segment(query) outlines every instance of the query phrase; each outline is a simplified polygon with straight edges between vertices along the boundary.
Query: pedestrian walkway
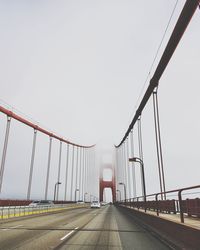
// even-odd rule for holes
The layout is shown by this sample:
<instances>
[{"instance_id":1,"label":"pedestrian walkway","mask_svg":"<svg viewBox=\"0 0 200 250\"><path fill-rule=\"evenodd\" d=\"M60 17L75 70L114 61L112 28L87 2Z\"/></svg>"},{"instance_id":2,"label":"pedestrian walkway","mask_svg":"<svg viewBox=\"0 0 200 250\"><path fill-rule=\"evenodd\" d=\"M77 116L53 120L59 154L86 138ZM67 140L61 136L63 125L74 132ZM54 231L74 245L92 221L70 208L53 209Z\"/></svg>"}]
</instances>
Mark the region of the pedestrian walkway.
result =
<instances>
[{"instance_id":1,"label":"pedestrian walkway","mask_svg":"<svg viewBox=\"0 0 200 250\"><path fill-rule=\"evenodd\" d=\"M184 215L184 223L181 223L180 216L180 214L179 213L175 214L159 213L159 216L160 218L175 222L187 226L200 230L200 218L194 217L190 217L186 215ZM157 216L156 211L153 211L147 210L146 213L144 209L139 209L139 210L135 208L123 205L121 206L128 207L130 209L132 209L138 211L142 213L144 213L154 216L158 217Z\"/></svg>"}]
</instances>

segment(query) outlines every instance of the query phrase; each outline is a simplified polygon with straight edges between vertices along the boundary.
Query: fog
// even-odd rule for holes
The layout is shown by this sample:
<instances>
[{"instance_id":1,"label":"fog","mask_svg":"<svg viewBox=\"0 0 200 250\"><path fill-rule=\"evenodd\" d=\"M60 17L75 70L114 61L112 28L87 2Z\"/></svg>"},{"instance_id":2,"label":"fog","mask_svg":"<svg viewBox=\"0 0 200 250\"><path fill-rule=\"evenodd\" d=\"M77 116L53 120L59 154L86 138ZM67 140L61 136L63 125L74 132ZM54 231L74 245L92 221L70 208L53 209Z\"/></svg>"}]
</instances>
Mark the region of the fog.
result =
<instances>
[{"instance_id":1,"label":"fog","mask_svg":"<svg viewBox=\"0 0 200 250\"><path fill-rule=\"evenodd\" d=\"M1 1L0 3L0 69L1 105L66 139L82 145L89 145L96 144L96 165L95 180L88 185L98 197L98 172L103 162L115 165L115 150L114 145L119 144L131 121L160 58L183 6L185 1L179 0L159 52L152 68L151 66L177 0L136 1L124 0L83 1L61 0L19 1ZM199 70L200 40L199 29L200 21L198 10L194 16L163 76L160 81L158 93L165 176L167 190L199 184L200 171L198 166L200 158L199 154L200 140L198 108L200 104L199 93ZM3 186L0 198L25 198L28 181L32 144L33 130L16 121L12 120L4 176ZM152 99L150 100L142 113L142 126L145 172L147 187L147 193L159 192ZM42 198L44 193L48 151L48 137L38 133L32 185L32 198ZM49 197L51 199L57 173L59 146L59 141L53 141ZM2 153L6 123L6 118L5 114L0 114L0 157ZM64 177L66 154L66 145L63 145L61 177L63 183ZM136 175L138 196L141 192L140 173L136 168ZM138 155L138 145L136 128L134 128L134 138L135 154ZM111 199L111 192L106 190L105 194L107 201ZM103 160L105 152L110 153L110 158ZM64 184L60 188L61 198L64 193ZM109 178L109 172L104 177Z\"/></svg>"}]
</instances>

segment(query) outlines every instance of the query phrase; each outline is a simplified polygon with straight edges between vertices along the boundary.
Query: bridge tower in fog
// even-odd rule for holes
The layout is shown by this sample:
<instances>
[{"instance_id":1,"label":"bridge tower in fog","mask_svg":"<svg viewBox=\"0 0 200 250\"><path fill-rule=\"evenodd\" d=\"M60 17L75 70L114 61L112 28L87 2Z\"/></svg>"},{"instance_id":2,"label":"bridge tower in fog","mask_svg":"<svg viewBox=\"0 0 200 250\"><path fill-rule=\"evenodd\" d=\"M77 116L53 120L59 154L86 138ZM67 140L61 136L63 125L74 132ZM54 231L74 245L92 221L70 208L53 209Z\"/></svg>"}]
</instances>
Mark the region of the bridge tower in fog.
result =
<instances>
[{"instance_id":1,"label":"bridge tower in fog","mask_svg":"<svg viewBox=\"0 0 200 250\"><path fill-rule=\"evenodd\" d=\"M100 201L103 201L103 193L105 188L111 188L112 194L112 199L114 203L116 200L116 190L115 177L115 173L114 168L112 164L103 164L100 169L100 187L99 189L100 193L99 198L100 196ZM112 174L112 176L111 180L107 181L108 180L104 180L103 176L104 170L107 170L105 169L110 170L111 170Z\"/></svg>"}]
</instances>

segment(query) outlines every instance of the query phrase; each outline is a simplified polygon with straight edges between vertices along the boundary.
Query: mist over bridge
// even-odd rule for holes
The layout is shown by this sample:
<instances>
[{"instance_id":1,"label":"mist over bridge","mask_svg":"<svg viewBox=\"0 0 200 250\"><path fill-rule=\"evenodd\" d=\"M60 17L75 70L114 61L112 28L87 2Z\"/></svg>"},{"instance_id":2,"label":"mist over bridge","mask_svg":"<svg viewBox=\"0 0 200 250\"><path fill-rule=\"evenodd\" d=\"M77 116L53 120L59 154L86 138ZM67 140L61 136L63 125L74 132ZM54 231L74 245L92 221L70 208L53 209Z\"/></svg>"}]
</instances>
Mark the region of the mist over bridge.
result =
<instances>
[{"instance_id":1,"label":"mist over bridge","mask_svg":"<svg viewBox=\"0 0 200 250\"><path fill-rule=\"evenodd\" d=\"M162 81L161 77L167 73L167 67L188 25L199 5L199 1L186 1L184 6L162 55L152 76L149 80L149 84L136 110L134 117L119 144L113 147L113 160L99 167L97 159L97 145L83 145L64 138L41 126L13 110L4 106L0 107L3 127L2 131L0 179L1 231L0 248L5 249L12 249L16 247L23 249L42 249L46 247L79 249L85 247L85 249L108 248L115 247L119 249L168 249L175 248L198 249L199 241L199 192L200 186L194 181L191 186L176 186L176 180L172 178L175 188L168 188L167 165L164 160L164 149L167 145L162 141L162 119L160 119L160 88ZM146 157L145 147L150 148L154 141L157 174L157 178L153 179L154 172L149 169L150 164ZM152 117L154 131L153 136L148 130L148 137L146 143L143 128L148 105L153 105L148 114ZM90 210L90 201L112 201L114 205L103 206L98 210ZM32 207L28 205L36 199L54 201L54 206ZM110 181L103 179L103 169L112 169L112 177ZM105 188L110 188L112 192L112 198L107 199L102 196ZM178 175L178 171L174 168L174 176ZM14 135L19 136L18 140L13 140ZM181 90L177 95L177 100L181 94ZM172 119L173 126L177 120ZM173 157L177 156L175 150ZM198 175L198 170L193 175ZM155 192L150 191L155 187ZM156 238L161 237L161 242Z\"/></svg>"}]
</instances>

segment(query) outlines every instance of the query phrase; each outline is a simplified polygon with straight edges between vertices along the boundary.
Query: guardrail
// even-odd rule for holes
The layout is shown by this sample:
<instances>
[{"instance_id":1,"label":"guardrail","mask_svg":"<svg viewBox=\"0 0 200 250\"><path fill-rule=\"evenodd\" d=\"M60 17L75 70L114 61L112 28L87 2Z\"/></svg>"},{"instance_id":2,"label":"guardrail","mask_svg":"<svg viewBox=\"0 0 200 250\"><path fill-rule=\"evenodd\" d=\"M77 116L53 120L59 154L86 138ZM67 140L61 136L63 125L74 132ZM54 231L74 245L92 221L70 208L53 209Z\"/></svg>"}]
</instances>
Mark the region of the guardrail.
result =
<instances>
[{"instance_id":1,"label":"guardrail","mask_svg":"<svg viewBox=\"0 0 200 250\"><path fill-rule=\"evenodd\" d=\"M88 205L84 204L78 204L72 203L74 204L61 204L46 206L48 205L42 206L44 205L35 206L37 207L31 206L1 206L0 209L0 219L8 219L10 218L23 216L32 215L45 213L58 211L61 210L65 210L75 208L84 207Z\"/></svg>"},{"instance_id":2,"label":"guardrail","mask_svg":"<svg viewBox=\"0 0 200 250\"><path fill-rule=\"evenodd\" d=\"M192 198L182 199L182 195L183 191L191 190L196 189L200 189L200 185L196 185L198 186L194 186L180 189L172 190L160 193L151 194L146 196L147 197L141 196L125 200L118 202L118 203L126 206L145 210L145 212L148 210L157 212L156 213L158 217L160 213L167 213L180 214L180 220L183 224L184 222L184 214L191 217L191 216L195 217L200 218L200 199L198 198ZM178 199L162 199L168 194L172 194L170 193L174 193L177 195ZM160 196L160 201L159 199ZM151 199L149 200L146 199Z\"/></svg>"},{"instance_id":3,"label":"guardrail","mask_svg":"<svg viewBox=\"0 0 200 250\"><path fill-rule=\"evenodd\" d=\"M13 200L14 199L0 199L0 207L3 206L27 206L34 200L21 200L17 199ZM57 200L52 202L55 204L68 204L77 203L74 201L69 201Z\"/></svg>"},{"instance_id":4,"label":"guardrail","mask_svg":"<svg viewBox=\"0 0 200 250\"><path fill-rule=\"evenodd\" d=\"M6 199L1 199L0 202L0 207L5 206L25 206L29 205L32 201L33 200L16 200L18 199L14 200Z\"/></svg>"}]
</instances>

